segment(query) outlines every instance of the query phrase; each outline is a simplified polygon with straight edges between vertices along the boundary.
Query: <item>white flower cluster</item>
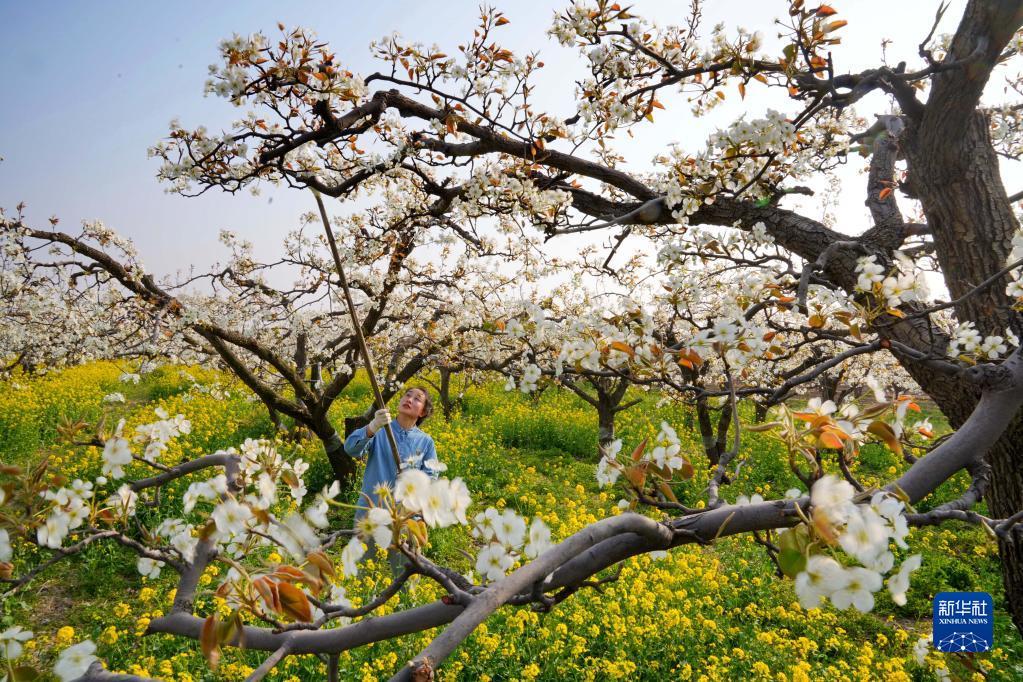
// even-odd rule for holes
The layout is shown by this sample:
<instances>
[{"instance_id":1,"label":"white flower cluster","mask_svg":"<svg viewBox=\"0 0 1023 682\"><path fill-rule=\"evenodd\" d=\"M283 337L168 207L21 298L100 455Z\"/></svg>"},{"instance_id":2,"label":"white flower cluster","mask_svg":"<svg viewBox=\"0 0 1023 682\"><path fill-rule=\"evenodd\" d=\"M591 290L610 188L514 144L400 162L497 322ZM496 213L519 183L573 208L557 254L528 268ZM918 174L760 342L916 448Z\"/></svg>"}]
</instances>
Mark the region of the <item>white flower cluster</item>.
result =
<instances>
[{"instance_id":1,"label":"white flower cluster","mask_svg":"<svg viewBox=\"0 0 1023 682\"><path fill-rule=\"evenodd\" d=\"M968 321L958 325L951 337L947 352L947 356L973 359L996 360L1009 351L1010 347L1018 347L1019 339L1010 329L1006 329L1005 336L997 335L983 336L976 328L974 322Z\"/></svg>"},{"instance_id":2,"label":"white flower cluster","mask_svg":"<svg viewBox=\"0 0 1023 682\"><path fill-rule=\"evenodd\" d=\"M180 435L186 435L191 432L191 422L180 413L171 419L163 408L156 408L156 415L161 419L152 423L140 425L135 428L134 442L145 445L142 457L148 462L155 463L167 448L170 441ZM126 420L122 419L118 424L113 435L106 441L101 457L103 463L101 471L104 476L110 476L116 480L125 477L124 467L131 463L133 455L127 439L122 435Z\"/></svg>"},{"instance_id":3,"label":"white flower cluster","mask_svg":"<svg viewBox=\"0 0 1023 682\"><path fill-rule=\"evenodd\" d=\"M158 407L155 411L156 416L160 418L157 422L140 425L135 428L134 442L145 445L142 457L149 462L156 462L167 448L169 441L181 435L188 435L191 431L191 422L181 414L177 414L172 419L163 407Z\"/></svg>"},{"instance_id":4,"label":"white flower cluster","mask_svg":"<svg viewBox=\"0 0 1023 682\"><path fill-rule=\"evenodd\" d=\"M894 565L894 555L889 549L890 540L905 550L908 531L903 502L887 492L876 492L868 505L854 504L853 499L855 491L849 483L829 475L816 482L811 491L811 503L814 528L828 539L835 539L844 551L859 562L860 566L845 567L829 556L815 555L809 557L805 570L796 575L795 588L801 604L806 608L818 608L822 598L826 598L843 611L851 606L862 612L869 612L874 607L874 594L882 588L882 576L890 572ZM912 555L903 562L898 571L888 577L887 585L896 604L905 604L910 574L920 566L921 555Z\"/></svg>"},{"instance_id":5,"label":"white flower cluster","mask_svg":"<svg viewBox=\"0 0 1023 682\"><path fill-rule=\"evenodd\" d=\"M114 514L122 519L126 519L135 515L136 507L139 496L126 482L120 486L115 493L107 498L106 504ZM99 478L96 483L100 483Z\"/></svg>"},{"instance_id":6,"label":"white flower cluster","mask_svg":"<svg viewBox=\"0 0 1023 682\"><path fill-rule=\"evenodd\" d=\"M521 371L521 379L518 385L519 390L523 393L529 394L537 390L539 381L542 375L542 370L536 364L530 363ZM516 389L516 381L514 376L510 375L505 384L505 390L510 391Z\"/></svg>"},{"instance_id":7,"label":"white flower cluster","mask_svg":"<svg viewBox=\"0 0 1023 682\"><path fill-rule=\"evenodd\" d=\"M899 268L886 276L884 267L877 262L877 257L873 255L861 257L857 262L856 271L858 275L856 287L857 291L871 293L880 298L886 307L893 308L905 302L926 300L928 291L923 272L916 269L911 260L899 251L895 253Z\"/></svg>"},{"instance_id":8,"label":"white flower cluster","mask_svg":"<svg viewBox=\"0 0 1023 682\"><path fill-rule=\"evenodd\" d=\"M427 473L417 469L406 469L400 473L395 483L394 499L408 511L421 514L424 522L432 528L445 527L458 523L464 525L468 523L466 513L471 500L467 486L461 478L450 479L444 478L432 479Z\"/></svg>"},{"instance_id":9,"label":"white flower cluster","mask_svg":"<svg viewBox=\"0 0 1023 682\"><path fill-rule=\"evenodd\" d=\"M464 218L474 218L491 213L496 208L510 209L513 214L551 218L571 204L571 195L566 191L554 189L542 190L530 179L517 177L509 174L499 166L494 165L477 169L465 183L460 198L455 200L453 206Z\"/></svg>"},{"instance_id":10,"label":"white flower cluster","mask_svg":"<svg viewBox=\"0 0 1023 682\"><path fill-rule=\"evenodd\" d=\"M209 170L207 166L195 161L200 158L207 164L216 162L219 174L226 178L240 179L248 177L254 169L253 163L246 158L249 146L235 138L234 133L226 132L212 137L203 125L192 131L185 131L176 120L170 123L170 140L157 143L147 151L149 157L163 160L157 175L160 179L169 182L166 192L171 193L189 191L193 182L201 180Z\"/></svg>"},{"instance_id":11,"label":"white flower cluster","mask_svg":"<svg viewBox=\"0 0 1023 682\"><path fill-rule=\"evenodd\" d=\"M561 45L566 46L574 45L577 39L582 38L582 42L589 42L587 37L599 28L594 20L600 15L598 7L580 2L574 3L565 10L564 14L557 14L551 27L547 33L557 39Z\"/></svg>"},{"instance_id":12,"label":"white flower cluster","mask_svg":"<svg viewBox=\"0 0 1023 682\"><path fill-rule=\"evenodd\" d=\"M234 34L232 38L222 40L219 47L221 54L224 58L223 64L210 64L209 69L209 77L205 85L205 93L233 100L237 100L245 90L248 81L245 63L258 58L260 51L266 47L266 39L262 34L256 33L247 37Z\"/></svg>"},{"instance_id":13,"label":"white flower cluster","mask_svg":"<svg viewBox=\"0 0 1023 682\"><path fill-rule=\"evenodd\" d=\"M614 484L626 467L637 464L641 465L645 462L656 467L669 476L692 466L681 453L681 444L676 431L666 421L662 421L659 432L643 453L637 462L620 462L619 457L622 447L622 442L619 438L605 448L596 469L596 478L599 486L604 487Z\"/></svg>"},{"instance_id":14,"label":"white flower cluster","mask_svg":"<svg viewBox=\"0 0 1023 682\"><path fill-rule=\"evenodd\" d=\"M600 314L580 315L567 320L560 329L562 339L559 353L554 363L554 376L562 376L566 364L582 370L597 371L603 366L615 369L651 367L666 360L654 335L654 320L647 311L633 301L627 301L622 314L606 319Z\"/></svg>"},{"instance_id":15,"label":"white flower cluster","mask_svg":"<svg viewBox=\"0 0 1023 682\"><path fill-rule=\"evenodd\" d=\"M527 529L526 520L512 509L499 510L491 507L475 516L472 536L489 543L478 555L475 568L485 578L492 581L501 579L517 560L520 552L528 558L533 559L552 546L550 529L540 517L535 517Z\"/></svg>"},{"instance_id":16,"label":"white flower cluster","mask_svg":"<svg viewBox=\"0 0 1023 682\"><path fill-rule=\"evenodd\" d=\"M421 517L423 523L432 528L442 528L457 524L467 525L466 512L472 500L467 487L462 479L431 478L430 474L418 469L406 468L398 475L393 492L393 500L401 507L395 510L387 501L384 506L371 506L367 512L356 524L357 535L351 538L342 553L343 570L346 576L357 575L358 562L368 549L364 541L373 541L378 547L385 548L393 544L395 533L395 519L405 515L402 511ZM390 500L389 488L381 485L379 493L382 500Z\"/></svg>"},{"instance_id":17,"label":"white flower cluster","mask_svg":"<svg viewBox=\"0 0 1023 682\"><path fill-rule=\"evenodd\" d=\"M268 477L275 481L276 477L268 472L282 473L287 471L294 475L285 477L293 499L299 504L308 492L301 478L310 466L301 457L291 462L286 462L271 442L264 439L255 439L247 438L239 449L240 461L240 471L246 480L255 481L258 489L264 499L268 496L269 484L266 479ZM260 508L266 508L255 497L251 497L247 500ZM233 453L235 449L231 448L225 452Z\"/></svg>"},{"instance_id":18,"label":"white flower cluster","mask_svg":"<svg viewBox=\"0 0 1023 682\"><path fill-rule=\"evenodd\" d=\"M164 519L156 530L157 536L166 538L171 546L177 551L185 561L191 563L194 559L195 551L198 540L193 534L194 526L176 518Z\"/></svg>"},{"instance_id":19,"label":"white flower cluster","mask_svg":"<svg viewBox=\"0 0 1023 682\"><path fill-rule=\"evenodd\" d=\"M47 490L41 493L42 497L53 504L44 523L37 528L37 540L40 545L55 549L60 547L70 531L82 526L90 516L90 504L86 501L93 497L93 486L92 482L75 479L69 488L65 487L55 490ZM0 560L5 561L10 559L10 546L5 533L4 542L0 543Z\"/></svg>"},{"instance_id":20,"label":"white flower cluster","mask_svg":"<svg viewBox=\"0 0 1023 682\"><path fill-rule=\"evenodd\" d=\"M608 446L602 449L602 456L596 467L596 479L600 487L605 487L614 484L617 480L621 473L622 468L617 459L618 455L621 450L623 443L621 439L617 439Z\"/></svg>"},{"instance_id":21,"label":"white flower cluster","mask_svg":"<svg viewBox=\"0 0 1023 682\"><path fill-rule=\"evenodd\" d=\"M746 235L747 241L756 246L767 246L774 243L774 237L768 233L766 224L762 221L758 221L753 225L751 229Z\"/></svg>"},{"instance_id":22,"label":"white flower cluster","mask_svg":"<svg viewBox=\"0 0 1023 682\"><path fill-rule=\"evenodd\" d=\"M1020 133L1023 122L1023 112L1009 103L1002 106L993 106L990 110L990 132L992 143L997 152L1011 158L1017 158L1023 154L1023 138ZM1020 33L1017 33L1015 38L1010 43L1010 47L1019 52Z\"/></svg>"},{"instance_id":23,"label":"white flower cluster","mask_svg":"<svg viewBox=\"0 0 1023 682\"><path fill-rule=\"evenodd\" d=\"M62 650L54 663L53 673L63 682L70 682L81 678L97 658L94 654L97 646L90 640L86 640ZM34 632L16 625L8 628L0 633L0 651L8 665L8 669L24 673L20 676L16 673L13 678L4 675L4 679L33 679L22 671L18 671L12 664L14 660L21 656L24 652L24 645L35 637ZM34 672L30 666L27 671Z\"/></svg>"},{"instance_id":24,"label":"white flower cluster","mask_svg":"<svg viewBox=\"0 0 1023 682\"><path fill-rule=\"evenodd\" d=\"M685 465L686 461L680 454L681 446L677 433L666 421L662 421L659 432L653 441L654 445L649 452L644 452L644 457L650 460L657 466L672 471L680 469Z\"/></svg>"},{"instance_id":25,"label":"white flower cluster","mask_svg":"<svg viewBox=\"0 0 1023 682\"><path fill-rule=\"evenodd\" d=\"M184 513L191 513L198 501L205 500L214 500L227 493L227 480L225 475L221 474L211 478L191 483L183 495L183 509Z\"/></svg>"},{"instance_id":26,"label":"white flower cluster","mask_svg":"<svg viewBox=\"0 0 1023 682\"><path fill-rule=\"evenodd\" d=\"M740 119L734 122L730 128L712 134L708 141L709 145L721 152L736 149L750 148L762 153L784 153L787 147L794 143L796 136L795 126L781 112L771 109L764 118L747 121Z\"/></svg>"},{"instance_id":27,"label":"white flower cluster","mask_svg":"<svg viewBox=\"0 0 1023 682\"><path fill-rule=\"evenodd\" d=\"M765 354L769 350L771 343L764 338L770 330L747 319L741 313L730 317L720 317L715 321L710 329L698 331L690 341L689 347L706 358L715 352L722 357L734 368L741 368L749 364L752 360Z\"/></svg>"},{"instance_id":28,"label":"white flower cluster","mask_svg":"<svg viewBox=\"0 0 1023 682\"><path fill-rule=\"evenodd\" d=\"M106 440L103 451L101 455L102 463L101 471L104 476L111 476L115 479L123 478L125 474L123 467L129 464L132 460L132 453L128 441L122 436L125 420L121 418L112 436Z\"/></svg>"}]
</instances>

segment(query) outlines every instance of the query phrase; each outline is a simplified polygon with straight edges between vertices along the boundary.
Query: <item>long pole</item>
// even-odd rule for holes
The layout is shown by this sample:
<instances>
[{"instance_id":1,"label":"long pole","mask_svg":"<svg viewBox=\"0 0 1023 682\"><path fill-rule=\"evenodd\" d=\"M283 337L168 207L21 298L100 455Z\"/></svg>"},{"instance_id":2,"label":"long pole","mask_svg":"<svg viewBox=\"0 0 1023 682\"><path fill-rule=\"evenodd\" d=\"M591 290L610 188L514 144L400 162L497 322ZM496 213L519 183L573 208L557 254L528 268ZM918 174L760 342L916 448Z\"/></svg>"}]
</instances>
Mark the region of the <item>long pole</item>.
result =
<instances>
[{"instance_id":1,"label":"long pole","mask_svg":"<svg viewBox=\"0 0 1023 682\"><path fill-rule=\"evenodd\" d=\"M378 409L384 409L386 405L376 377L373 360L367 345L347 281L335 240L320 193L316 190L311 188L317 203L329 245L338 274L361 354L363 358ZM400 471L401 466L397 443L389 422L383 426L390 444L396 470Z\"/></svg>"}]
</instances>

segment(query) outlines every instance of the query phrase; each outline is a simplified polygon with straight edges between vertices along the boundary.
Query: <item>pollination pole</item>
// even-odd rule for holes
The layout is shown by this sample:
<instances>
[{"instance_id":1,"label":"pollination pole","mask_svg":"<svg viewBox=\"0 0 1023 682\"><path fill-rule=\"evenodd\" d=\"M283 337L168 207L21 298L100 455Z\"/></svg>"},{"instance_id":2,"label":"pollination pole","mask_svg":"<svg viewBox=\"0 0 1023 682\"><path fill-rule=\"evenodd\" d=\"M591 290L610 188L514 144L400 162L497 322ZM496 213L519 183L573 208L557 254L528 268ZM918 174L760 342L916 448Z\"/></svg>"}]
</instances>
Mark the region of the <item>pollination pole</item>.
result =
<instances>
[{"instance_id":1,"label":"pollination pole","mask_svg":"<svg viewBox=\"0 0 1023 682\"><path fill-rule=\"evenodd\" d=\"M373 360L365 339L342 264L334 236L330 226L325 207L320 194L317 190L310 188L316 200L328 242L338 274L359 347L368 375L378 410L387 407L377 380ZM389 422L384 427L391 449L397 471L401 471L401 466L397 443Z\"/></svg>"}]
</instances>

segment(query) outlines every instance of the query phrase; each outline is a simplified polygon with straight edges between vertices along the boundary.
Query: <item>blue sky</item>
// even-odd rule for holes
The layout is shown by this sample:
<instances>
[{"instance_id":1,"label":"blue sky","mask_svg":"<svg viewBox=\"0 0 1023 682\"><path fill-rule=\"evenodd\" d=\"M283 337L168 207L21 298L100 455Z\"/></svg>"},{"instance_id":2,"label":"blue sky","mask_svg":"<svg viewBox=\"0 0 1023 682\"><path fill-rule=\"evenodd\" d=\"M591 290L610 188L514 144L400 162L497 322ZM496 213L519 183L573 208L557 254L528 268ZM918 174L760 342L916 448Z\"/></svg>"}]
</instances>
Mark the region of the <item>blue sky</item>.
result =
<instances>
[{"instance_id":1,"label":"blue sky","mask_svg":"<svg viewBox=\"0 0 1023 682\"><path fill-rule=\"evenodd\" d=\"M202 96L208 64L215 60L217 41L233 33L276 32L276 23L312 26L349 68L364 74L374 71L367 43L395 30L412 39L439 43L448 53L472 31L478 13L477 2L248 2L244 3L24 2L0 0L0 56L7 93L0 115L0 204L9 209L24 199L30 220L41 226L50 215L58 215L63 229L73 230L82 219L98 218L136 241L145 263L159 274L213 262L220 253L217 230L228 227L257 244L257 253L272 254L281 237L296 225L298 214L311 208L307 194L293 190L266 191L259 197L211 192L197 199L166 194L155 178L158 163L146 157L146 148L166 135L169 120L176 117L188 128L203 124L214 130L224 127L240 112L224 100ZM851 68L877 64L882 35L896 39L908 57L914 54L938 3L923 0L895 5L889 2L836 0L832 3L850 22L844 55ZM582 71L570 69L574 58L544 35L558 2L501 3L512 23L502 29L503 44L518 52L541 49L549 77L538 96L560 114L570 115L572 82ZM706 3L705 26L724 19L773 34L770 19L784 10L784 1L710 0ZM635 2L638 12L665 22L681 20L688 2ZM727 117L675 125L674 133L698 145L714 127L727 124ZM664 147L664 127L637 138L630 151L645 160ZM943 30L952 32L962 1L954 3ZM862 214L862 187L850 203Z\"/></svg>"},{"instance_id":2,"label":"blue sky","mask_svg":"<svg viewBox=\"0 0 1023 682\"><path fill-rule=\"evenodd\" d=\"M295 226L298 213L309 209L309 197L294 191L268 191L260 198L212 193L194 200L166 194L154 178L158 163L146 157L147 147L167 134L168 121L177 116L188 127L204 124L214 130L227 124L239 112L224 100L202 96L208 65L215 60L218 40L233 33L276 32L276 23L310 25L336 48L339 58L359 70L370 71L367 43L394 30L424 39L457 40L471 29L476 5L450 2L431 7L419 2L353 3L350 10L341 2L276 3L272 2L205 3L72 2L48 3L4 2L0 4L0 56L7 93L15 93L0 110L0 204L10 209L22 199L29 205L29 217L38 223L53 214L61 218L61 228L72 230L82 219L99 218L136 241L147 265L162 273L194 262L209 263L219 228L235 229L264 249L273 249L280 236ZM551 10L533 7L527 13L546 22Z\"/></svg>"}]
</instances>

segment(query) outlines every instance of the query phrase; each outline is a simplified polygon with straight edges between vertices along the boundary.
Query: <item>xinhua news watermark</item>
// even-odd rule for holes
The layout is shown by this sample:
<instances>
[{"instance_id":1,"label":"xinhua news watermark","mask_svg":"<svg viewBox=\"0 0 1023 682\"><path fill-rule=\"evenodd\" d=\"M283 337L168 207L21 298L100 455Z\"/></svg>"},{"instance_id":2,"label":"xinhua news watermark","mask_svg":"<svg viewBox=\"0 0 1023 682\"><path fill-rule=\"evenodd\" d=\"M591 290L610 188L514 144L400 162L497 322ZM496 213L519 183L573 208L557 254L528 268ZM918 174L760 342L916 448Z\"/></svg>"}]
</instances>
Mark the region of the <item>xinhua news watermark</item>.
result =
<instances>
[{"instance_id":1,"label":"xinhua news watermark","mask_svg":"<svg viewBox=\"0 0 1023 682\"><path fill-rule=\"evenodd\" d=\"M940 592L933 599L933 645L936 650L943 652L984 652L990 650L993 642L994 626L993 601L990 594L983 592Z\"/></svg>"}]
</instances>

